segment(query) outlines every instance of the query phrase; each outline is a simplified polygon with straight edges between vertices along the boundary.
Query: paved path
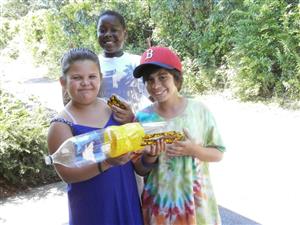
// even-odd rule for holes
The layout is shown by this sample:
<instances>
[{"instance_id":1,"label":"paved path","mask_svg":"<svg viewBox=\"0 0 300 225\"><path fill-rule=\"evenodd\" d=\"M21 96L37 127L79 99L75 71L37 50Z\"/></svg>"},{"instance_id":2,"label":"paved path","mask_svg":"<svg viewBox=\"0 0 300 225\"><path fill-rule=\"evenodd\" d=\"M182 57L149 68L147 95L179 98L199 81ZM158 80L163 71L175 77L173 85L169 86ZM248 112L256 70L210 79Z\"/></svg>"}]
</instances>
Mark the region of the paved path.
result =
<instances>
[{"instance_id":1,"label":"paved path","mask_svg":"<svg viewBox=\"0 0 300 225\"><path fill-rule=\"evenodd\" d=\"M22 225L20 224L29 225L67 225L68 219L68 214L67 197L65 191L65 184L61 182L41 187L32 189L26 193L13 197L9 198L5 200L0 200L0 224L7 225Z\"/></svg>"},{"instance_id":2,"label":"paved path","mask_svg":"<svg viewBox=\"0 0 300 225\"><path fill-rule=\"evenodd\" d=\"M293 112L259 104L246 104L218 95L202 97L203 102L209 107L215 116L227 147L223 162L211 164L212 179L217 199L219 204L239 214L265 225L300 224L298 213L300 198L300 181L299 177L300 165L299 161L300 151L299 143L300 129L300 111ZM33 196L27 197L22 196L9 199L5 202L0 201L0 224L21 224L15 221L25 221L22 224L64 224L67 220L66 202L65 193L60 186L50 186L45 190L34 190ZM7 74L1 77L2 86L14 92L19 96L24 96L32 94L38 96L45 105L56 110L62 109L60 86L58 82L54 82L40 77L39 72L35 69L35 73L22 67L22 63L17 63L1 68L1 74ZM224 219L232 212L222 209ZM227 224L248 224L237 222L227 222Z\"/></svg>"},{"instance_id":3,"label":"paved path","mask_svg":"<svg viewBox=\"0 0 300 225\"><path fill-rule=\"evenodd\" d=\"M4 200L0 200L0 224L9 225L26 224L35 225L67 225L68 219L66 188L66 184L62 182L56 183L33 189L23 194ZM221 214L223 225L234 225L238 224L251 225L257 225L259 224L250 220L227 209L220 207Z\"/></svg>"}]
</instances>

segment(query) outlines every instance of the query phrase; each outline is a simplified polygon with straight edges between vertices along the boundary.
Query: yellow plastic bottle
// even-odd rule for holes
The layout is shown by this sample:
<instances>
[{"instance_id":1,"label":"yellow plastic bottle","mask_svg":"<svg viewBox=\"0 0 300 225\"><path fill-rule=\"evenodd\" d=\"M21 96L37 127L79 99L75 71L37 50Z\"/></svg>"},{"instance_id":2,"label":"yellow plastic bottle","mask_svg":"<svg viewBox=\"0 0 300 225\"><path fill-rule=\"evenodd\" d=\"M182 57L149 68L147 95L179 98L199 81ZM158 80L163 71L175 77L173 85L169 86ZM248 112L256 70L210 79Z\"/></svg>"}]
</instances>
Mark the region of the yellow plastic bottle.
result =
<instances>
[{"instance_id":1,"label":"yellow plastic bottle","mask_svg":"<svg viewBox=\"0 0 300 225\"><path fill-rule=\"evenodd\" d=\"M106 143L110 143L110 150L108 153L109 157L117 157L121 155L129 152L136 151L143 149L141 145L142 141L142 139L145 134L144 128L142 127L140 123L130 123L120 126L111 126L105 129L104 136L104 140Z\"/></svg>"}]
</instances>

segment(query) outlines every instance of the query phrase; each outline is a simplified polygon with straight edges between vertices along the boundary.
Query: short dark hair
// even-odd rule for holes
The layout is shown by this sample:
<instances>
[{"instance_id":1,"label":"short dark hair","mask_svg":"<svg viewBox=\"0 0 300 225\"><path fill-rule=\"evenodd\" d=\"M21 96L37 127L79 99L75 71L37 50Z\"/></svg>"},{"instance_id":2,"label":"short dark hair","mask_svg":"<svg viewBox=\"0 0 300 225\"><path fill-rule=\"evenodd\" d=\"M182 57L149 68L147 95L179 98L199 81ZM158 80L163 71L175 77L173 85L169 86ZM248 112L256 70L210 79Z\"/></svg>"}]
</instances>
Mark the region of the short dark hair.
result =
<instances>
[{"instance_id":1,"label":"short dark hair","mask_svg":"<svg viewBox=\"0 0 300 225\"><path fill-rule=\"evenodd\" d=\"M78 61L86 60L90 60L94 62L97 66L99 70L100 76L102 78L99 60L98 56L92 51L86 48L72 48L64 54L61 60L61 68L62 76L65 77L70 68L70 66L74 63Z\"/></svg>"},{"instance_id":2,"label":"short dark hair","mask_svg":"<svg viewBox=\"0 0 300 225\"><path fill-rule=\"evenodd\" d=\"M183 80L183 78L182 73L175 69L171 69L163 68L164 69L169 72L169 73L173 75L177 89L180 91L182 86ZM158 71L160 69L162 69L162 67L155 65L147 65L147 73L143 75L143 81L144 83L149 80L149 76L154 73Z\"/></svg>"},{"instance_id":3,"label":"short dark hair","mask_svg":"<svg viewBox=\"0 0 300 225\"><path fill-rule=\"evenodd\" d=\"M126 25L124 17L119 13L116 11L110 10L106 10L102 12L101 12L98 18L97 23L97 27L98 29L100 18L101 20L101 17L106 15L115 16L119 21L124 30L126 29Z\"/></svg>"}]
</instances>

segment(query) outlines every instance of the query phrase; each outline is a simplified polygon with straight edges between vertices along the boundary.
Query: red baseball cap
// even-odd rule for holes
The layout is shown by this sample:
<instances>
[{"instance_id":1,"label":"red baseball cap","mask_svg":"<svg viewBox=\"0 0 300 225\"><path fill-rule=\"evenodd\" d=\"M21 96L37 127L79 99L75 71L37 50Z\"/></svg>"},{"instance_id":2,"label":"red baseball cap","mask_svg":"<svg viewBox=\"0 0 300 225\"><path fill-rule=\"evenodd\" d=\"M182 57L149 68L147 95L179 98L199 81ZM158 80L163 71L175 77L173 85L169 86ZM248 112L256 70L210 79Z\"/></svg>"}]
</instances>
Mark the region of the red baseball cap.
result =
<instances>
[{"instance_id":1,"label":"red baseball cap","mask_svg":"<svg viewBox=\"0 0 300 225\"><path fill-rule=\"evenodd\" d=\"M179 71L181 74L182 70L182 65L179 57L172 51L168 48L164 47L155 46L148 49L142 54L139 67L138 65L133 72L134 77L137 78L144 76L146 71L149 66L154 65L164 68L169 69L175 69Z\"/></svg>"}]
</instances>

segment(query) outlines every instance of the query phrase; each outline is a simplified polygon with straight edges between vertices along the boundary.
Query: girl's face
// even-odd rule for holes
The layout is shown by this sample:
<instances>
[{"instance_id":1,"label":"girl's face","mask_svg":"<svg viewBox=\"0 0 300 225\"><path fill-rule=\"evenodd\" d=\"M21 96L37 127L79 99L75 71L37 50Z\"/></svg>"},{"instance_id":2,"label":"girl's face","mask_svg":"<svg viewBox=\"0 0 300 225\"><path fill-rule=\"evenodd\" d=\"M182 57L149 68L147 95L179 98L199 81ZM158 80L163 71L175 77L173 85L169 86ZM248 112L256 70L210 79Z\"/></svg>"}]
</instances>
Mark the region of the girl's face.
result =
<instances>
[{"instance_id":1,"label":"girl's face","mask_svg":"<svg viewBox=\"0 0 300 225\"><path fill-rule=\"evenodd\" d=\"M164 69L160 69L155 72L149 75L148 80L145 82L147 90L149 94L149 95L153 97L155 101L159 102L163 102L169 100L169 99L178 95L178 90L176 85L175 84L174 76Z\"/></svg>"},{"instance_id":2,"label":"girl's face","mask_svg":"<svg viewBox=\"0 0 300 225\"><path fill-rule=\"evenodd\" d=\"M126 37L126 31L121 24L117 17L110 15L103 15L99 20L97 29L98 35L98 41L101 47L103 48L105 56L109 57L113 57L122 55L123 51L122 52L124 42Z\"/></svg>"},{"instance_id":3,"label":"girl's face","mask_svg":"<svg viewBox=\"0 0 300 225\"><path fill-rule=\"evenodd\" d=\"M72 100L72 101L79 102L83 104L88 104L95 100L97 96L100 86L100 73L96 63L90 60L79 60L70 65L69 71L67 72L65 80L60 80L63 86L68 92Z\"/></svg>"}]
</instances>

